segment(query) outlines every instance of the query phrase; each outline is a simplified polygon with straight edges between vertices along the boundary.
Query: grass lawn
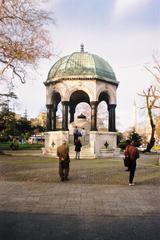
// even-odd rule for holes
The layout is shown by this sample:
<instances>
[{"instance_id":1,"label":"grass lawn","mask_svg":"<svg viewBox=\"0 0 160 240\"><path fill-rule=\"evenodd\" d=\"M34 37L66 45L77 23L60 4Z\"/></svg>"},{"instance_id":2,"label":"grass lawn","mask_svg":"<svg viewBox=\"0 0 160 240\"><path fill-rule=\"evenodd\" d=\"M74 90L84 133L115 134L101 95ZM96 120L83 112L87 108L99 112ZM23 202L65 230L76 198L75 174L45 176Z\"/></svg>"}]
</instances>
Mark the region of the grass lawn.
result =
<instances>
[{"instance_id":1,"label":"grass lawn","mask_svg":"<svg viewBox=\"0 0 160 240\"><path fill-rule=\"evenodd\" d=\"M58 169L58 160L54 158L50 157L40 156L30 156L26 154L22 156L18 154L17 150L17 156L15 150L13 156L11 151L8 155L0 155L0 181L26 181L43 183L44 182L59 182ZM126 172L124 167L122 158L109 158L107 159L84 159L78 160L72 159L70 165L70 183L92 184L96 184L117 185L126 185L128 182L128 172ZM135 176L135 182L140 185L144 184L151 185L160 185L160 166L157 165L157 155L147 156L149 155L143 155L137 162L137 170Z\"/></svg>"},{"instance_id":2,"label":"grass lawn","mask_svg":"<svg viewBox=\"0 0 160 240\"><path fill-rule=\"evenodd\" d=\"M17 145L20 147L17 149L22 150L36 150L40 149L45 145L39 144L30 144L24 143L26 144L21 144ZM7 142L3 143L0 143L0 150L3 150L1 151L6 150L11 150L10 146L11 144L11 142Z\"/></svg>"}]
</instances>

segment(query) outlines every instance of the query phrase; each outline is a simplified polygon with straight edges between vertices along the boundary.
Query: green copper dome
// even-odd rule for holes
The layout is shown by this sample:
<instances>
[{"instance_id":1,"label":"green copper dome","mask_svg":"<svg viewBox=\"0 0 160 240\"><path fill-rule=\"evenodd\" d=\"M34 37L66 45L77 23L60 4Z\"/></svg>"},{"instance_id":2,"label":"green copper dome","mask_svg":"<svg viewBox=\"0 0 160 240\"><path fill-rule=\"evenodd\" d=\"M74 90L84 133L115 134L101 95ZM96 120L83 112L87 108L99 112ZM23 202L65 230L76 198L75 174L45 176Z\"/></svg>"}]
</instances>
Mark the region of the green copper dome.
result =
<instances>
[{"instance_id":1,"label":"green copper dome","mask_svg":"<svg viewBox=\"0 0 160 240\"><path fill-rule=\"evenodd\" d=\"M118 84L114 73L111 66L105 60L98 56L94 54L91 54L82 50L81 52L75 52L70 55L64 57L57 61L53 66L50 71L48 75L48 78L46 82L47 83L55 81L62 79L67 79L86 78L84 79L91 78L96 78L102 80L106 80L107 82L111 82L115 84Z\"/></svg>"}]
</instances>

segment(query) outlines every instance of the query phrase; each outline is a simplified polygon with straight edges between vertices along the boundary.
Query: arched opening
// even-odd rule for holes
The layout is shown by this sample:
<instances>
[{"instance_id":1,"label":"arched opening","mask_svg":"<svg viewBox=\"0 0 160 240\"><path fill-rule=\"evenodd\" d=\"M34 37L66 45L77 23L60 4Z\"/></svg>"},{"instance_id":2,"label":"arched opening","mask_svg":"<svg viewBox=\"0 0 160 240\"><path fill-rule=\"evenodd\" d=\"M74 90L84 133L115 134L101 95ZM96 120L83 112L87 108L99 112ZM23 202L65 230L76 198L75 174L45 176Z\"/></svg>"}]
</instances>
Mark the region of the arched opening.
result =
<instances>
[{"instance_id":1,"label":"arched opening","mask_svg":"<svg viewBox=\"0 0 160 240\"><path fill-rule=\"evenodd\" d=\"M89 102L89 97L87 93L81 90L76 90L78 91L73 92L70 97L70 102L74 102L73 101L77 103L84 102L90 103Z\"/></svg>"},{"instance_id":2,"label":"arched opening","mask_svg":"<svg viewBox=\"0 0 160 240\"><path fill-rule=\"evenodd\" d=\"M84 102L79 102L81 103L78 103L75 109L74 120L74 121L69 124L69 138L71 143L75 142L74 141L73 138L73 134L75 126L79 127L78 128L79 133L81 133L83 128L83 131L85 131L85 144L88 144L89 140L89 136L91 121L91 108L89 104ZM83 144L84 146L84 141ZM81 136L80 137L81 139Z\"/></svg>"},{"instance_id":3,"label":"arched opening","mask_svg":"<svg viewBox=\"0 0 160 240\"><path fill-rule=\"evenodd\" d=\"M69 101L70 109L70 123L74 122L75 118L76 114L75 116L76 106L80 103L88 103L89 105L90 99L89 101L89 97L87 93L81 90L76 90L78 91L73 92L70 97L70 103Z\"/></svg>"},{"instance_id":4,"label":"arched opening","mask_svg":"<svg viewBox=\"0 0 160 240\"><path fill-rule=\"evenodd\" d=\"M105 101L101 101L98 105L97 112L97 122L98 130L103 131L108 131L108 112L107 103Z\"/></svg>"},{"instance_id":5,"label":"arched opening","mask_svg":"<svg viewBox=\"0 0 160 240\"><path fill-rule=\"evenodd\" d=\"M58 105L58 104L61 100L61 97L59 93L57 92L53 92L52 97L52 103Z\"/></svg>"},{"instance_id":6,"label":"arched opening","mask_svg":"<svg viewBox=\"0 0 160 240\"><path fill-rule=\"evenodd\" d=\"M81 90L77 90L71 94L69 104L70 109L69 112L70 123L69 126L70 134L70 138L71 142L72 142L74 127L78 125L78 129L80 133L82 129L85 128L86 132L86 134L88 134L90 129L90 117L91 113L90 104L90 100L88 95L85 91Z\"/></svg>"},{"instance_id":7,"label":"arched opening","mask_svg":"<svg viewBox=\"0 0 160 240\"><path fill-rule=\"evenodd\" d=\"M107 92L101 92L98 99L98 102L105 101L107 104L108 106L109 102L109 96Z\"/></svg>"},{"instance_id":8,"label":"arched opening","mask_svg":"<svg viewBox=\"0 0 160 240\"><path fill-rule=\"evenodd\" d=\"M90 121L91 119L91 109L89 104L84 102L80 102L82 103L77 104L75 111L75 120L78 116L82 115L85 116L87 121Z\"/></svg>"},{"instance_id":9,"label":"arched opening","mask_svg":"<svg viewBox=\"0 0 160 240\"><path fill-rule=\"evenodd\" d=\"M108 131L110 132L114 132L116 131L115 120L115 110L116 104L110 104L110 97L107 92L101 92L99 96L99 102L104 101L107 103L108 107Z\"/></svg>"},{"instance_id":10,"label":"arched opening","mask_svg":"<svg viewBox=\"0 0 160 240\"><path fill-rule=\"evenodd\" d=\"M107 92L104 91L100 93L98 100L99 104L98 103L97 113L98 129L99 130L108 131L109 126L108 125L109 114L108 111L109 100L109 96Z\"/></svg>"},{"instance_id":11,"label":"arched opening","mask_svg":"<svg viewBox=\"0 0 160 240\"><path fill-rule=\"evenodd\" d=\"M62 128L62 104L60 101L57 106L56 119L56 126L57 130L63 129Z\"/></svg>"}]
</instances>

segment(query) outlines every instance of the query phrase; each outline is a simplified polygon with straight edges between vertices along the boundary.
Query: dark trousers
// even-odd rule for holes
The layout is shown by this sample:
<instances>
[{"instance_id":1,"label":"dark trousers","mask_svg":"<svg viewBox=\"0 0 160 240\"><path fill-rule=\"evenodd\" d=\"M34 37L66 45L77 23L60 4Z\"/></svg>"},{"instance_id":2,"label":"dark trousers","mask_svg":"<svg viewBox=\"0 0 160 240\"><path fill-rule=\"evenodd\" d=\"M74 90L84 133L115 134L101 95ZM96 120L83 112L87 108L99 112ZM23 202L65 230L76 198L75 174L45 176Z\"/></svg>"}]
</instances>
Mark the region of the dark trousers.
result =
<instances>
[{"instance_id":1,"label":"dark trousers","mask_svg":"<svg viewBox=\"0 0 160 240\"><path fill-rule=\"evenodd\" d=\"M136 160L134 160L130 162L129 169L130 172L129 177L129 183L132 183L133 181L136 169Z\"/></svg>"},{"instance_id":2,"label":"dark trousers","mask_svg":"<svg viewBox=\"0 0 160 240\"><path fill-rule=\"evenodd\" d=\"M59 175L62 181L63 180L64 180L68 178L69 172L69 162L66 163L65 161L60 161L59 164Z\"/></svg>"}]
</instances>

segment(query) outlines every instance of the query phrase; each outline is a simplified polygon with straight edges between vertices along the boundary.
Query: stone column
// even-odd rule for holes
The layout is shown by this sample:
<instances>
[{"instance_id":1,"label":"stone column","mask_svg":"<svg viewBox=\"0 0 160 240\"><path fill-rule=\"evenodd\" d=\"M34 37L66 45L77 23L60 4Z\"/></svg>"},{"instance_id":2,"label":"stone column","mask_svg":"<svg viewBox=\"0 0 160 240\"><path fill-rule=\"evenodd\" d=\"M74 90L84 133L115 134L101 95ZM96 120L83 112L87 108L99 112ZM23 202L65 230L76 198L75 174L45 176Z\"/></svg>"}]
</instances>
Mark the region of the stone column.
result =
<instances>
[{"instance_id":1,"label":"stone column","mask_svg":"<svg viewBox=\"0 0 160 240\"><path fill-rule=\"evenodd\" d=\"M47 109L47 131L51 131L52 129L52 109L53 105L52 104L48 104L46 105Z\"/></svg>"},{"instance_id":2,"label":"stone column","mask_svg":"<svg viewBox=\"0 0 160 240\"><path fill-rule=\"evenodd\" d=\"M56 103L53 104L52 113L52 130L55 131L56 131L56 114L57 108Z\"/></svg>"},{"instance_id":3,"label":"stone column","mask_svg":"<svg viewBox=\"0 0 160 240\"><path fill-rule=\"evenodd\" d=\"M110 104L108 107L109 115L109 119L108 128L109 132L116 132L115 116L115 112L116 104Z\"/></svg>"},{"instance_id":4,"label":"stone column","mask_svg":"<svg viewBox=\"0 0 160 240\"><path fill-rule=\"evenodd\" d=\"M91 131L97 131L97 108L98 102L96 101L92 101L91 103L90 101L91 109Z\"/></svg>"},{"instance_id":5,"label":"stone column","mask_svg":"<svg viewBox=\"0 0 160 240\"><path fill-rule=\"evenodd\" d=\"M74 122L74 118L75 110L75 106L74 105L70 105L70 123Z\"/></svg>"},{"instance_id":6,"label":"stone column","mask_svg":"<svg viewBox=\"0 0 160 240\"><path fill-rule=\"evenodd\" d=\"M68 108L69 102L67 101L63 101L62 104L62 130L67 131L68 131Z\"/></svg>"}]
</instances>

